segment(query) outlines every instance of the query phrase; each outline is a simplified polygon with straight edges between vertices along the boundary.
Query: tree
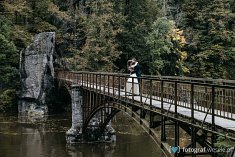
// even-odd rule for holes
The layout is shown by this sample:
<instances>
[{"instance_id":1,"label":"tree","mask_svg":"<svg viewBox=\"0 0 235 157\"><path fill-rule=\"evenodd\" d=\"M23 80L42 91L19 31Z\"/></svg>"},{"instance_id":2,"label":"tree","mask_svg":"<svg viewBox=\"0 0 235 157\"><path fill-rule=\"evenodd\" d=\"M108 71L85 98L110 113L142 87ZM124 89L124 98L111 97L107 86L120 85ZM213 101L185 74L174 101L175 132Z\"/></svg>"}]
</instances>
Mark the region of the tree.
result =
<instances>
[{"instance_id":1,"label":"tree","mask_svg":"<svg viewBox=\"0 0 235 157\"><path fill-rule=\"evenodd\" d=\"M126 66L127 60L128 60L133 57L138 58L136 59L140 62L142 73L149 74L150 62L149 48L147 44L146 43L146 38L147 34L151 31L151 26L152 24L157 18L161 13L160 14L161 9L158 6L155 0L136 0L134 1L129 1L129 4L127 4L125 14L126 12L126 19L124 23L124 25L123 32L118 35L119 49L119 50L123 52L120 58L116 63L121 71L125 71L126 70Z\"/></svg>"},{"instance_id":2,"label":"tree","mask_svg":"<svg viewBox=\"0 0 235 157\"><path fill-rule=\"evenodd\" d=\"M231 3L229 0L215 0L209 1L201 0L203 1L187 2L184 7L185 15L185 28L187 36L187 40L189 44L189 57L187 61L190 66L190 75L196 77L228 78L235 78L234 71L235 66L234 62L235 48L234 50L235 44L234 23L235 19L234 12L232 12Z\"/></svg>"},{"instance_id":3,"label":"tree","mask_svg":"<svg viewBox=\"0 0 235 157\"><path fill-rule=\"evenodd\" d=\"M18 83L18 68L17 70L19 56L18 55L17 50L14 44L10 39L10 27L7 20L3 17L1 15L0 20L0 111L5 110L8 106L13 104L13 100L15 95L15 90L14 90Z\"/></svg>"},{"instance_id":4,"label":"tree","mask_svg":"<svg viewBox=\"0 0 235 157\"><path fill-rule=\"evenodd\" d=\"M1 82L3 87L8 86L14 86L12 83L16 81L13 79L17 74L18 60L19 56L17 52L17 50L14 44L10 39L10 27L8 24L7 20L6 20L2 17L0 17L0 82Z\"/></svg>"},{"instance_id":5,"label":"tree","mask_svg":"<svg viewBox=\"0 0 235 157\"><path fill-rule=\"evenodd\" d=\"M184 36L181 34L184 32L176 28L173 21L169 20L166 18L160 18L154 22L152 26L152 30L147 37L147 43L151 49L150 50L151 62L150 69L150 73L154 75L158 74L165 75L181 75L187 72L188 70L186 66L185 68L184 61L187 57L187 53L182 50L186 43Z\"/></svg>"},{"instance_id":6,"label":"tree","mask_svg":"<svg viewBox=\"0 0 235 157\"><path fill-rule=\"evenodd\" d=\"M122 28L120 24L123 19L124 19L121 13L115 13L113 4L107 0L101 0L99 1L87 1L87 8L89 8L89 14L85 15L80 14L83 18L83 26L82 28L85 35L85 42L81 49L82 50L77 50L77 54L75 57L77 62L76 66L78 70L101 71L112 71L117 68L114 64L115 60L118 58L122 51L118 51L117 46L116 38L117 34L121 32Z\"/></svg>"}]
</instances>

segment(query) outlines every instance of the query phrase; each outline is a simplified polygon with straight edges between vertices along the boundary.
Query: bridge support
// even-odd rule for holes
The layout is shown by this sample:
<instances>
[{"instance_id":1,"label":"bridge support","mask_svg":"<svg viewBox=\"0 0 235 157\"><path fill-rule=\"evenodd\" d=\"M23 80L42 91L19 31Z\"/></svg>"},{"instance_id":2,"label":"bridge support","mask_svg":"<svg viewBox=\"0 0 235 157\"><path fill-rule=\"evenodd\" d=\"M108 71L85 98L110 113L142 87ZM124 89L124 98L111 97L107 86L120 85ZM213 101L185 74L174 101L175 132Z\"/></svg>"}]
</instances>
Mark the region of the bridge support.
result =
<instances>
[{"instance_id":1,"label":"bridge support","mask_svg":"<svg viewBox=\"0 0 235 157\"><path fill-rule=\"evenodd\" d=\"M71 97L72 103L72 125L70 129L66 132L66 138L68 143L73 143L75 139L76 140L80 140L79 139L78 137L82 135L82 126L83 122L82 107L83 101L82 92L80 86L76 85L72 85L71 87L72 87ZM81 138L80 139L81 141Z\"/></svg>"},{"instance_id":2,"label":"bridge support","mask_svg":"<svg viewBox=\"0 0 235 157\"><path fill-rule=\"evenodd\" d=\"M80 85L71 85L71 89L72 111L72 125L70 129L66 132L66 137L67 143L81 143L102 142L115 142L116 140L116 136L115 131L108 122L119 110L111 109L110 110L106 109L102 109L91 117L89 118L85 116L90 116L87 113L91 112L91 109L99 104L97 96L101 96L99 99L101 100L103 96L99 95L96 95L93 93L89 91L84 91ZM86 125L86 120L90 120L88 122Z\"/></svg>"}]
</instances>

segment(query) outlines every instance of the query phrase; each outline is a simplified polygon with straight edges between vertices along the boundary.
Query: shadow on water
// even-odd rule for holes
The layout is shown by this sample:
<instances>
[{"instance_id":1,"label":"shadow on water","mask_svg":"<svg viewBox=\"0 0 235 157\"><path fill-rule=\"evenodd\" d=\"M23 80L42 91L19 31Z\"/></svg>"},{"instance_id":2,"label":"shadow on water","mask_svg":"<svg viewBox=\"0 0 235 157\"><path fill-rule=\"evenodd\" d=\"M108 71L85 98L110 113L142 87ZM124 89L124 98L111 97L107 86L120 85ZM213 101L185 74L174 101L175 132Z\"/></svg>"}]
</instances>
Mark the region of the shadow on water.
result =
<instances>
[{"instance_id":1,"label":"shadow on water","mask_svg":"<svg viewBox=\"0 0 235 157\"><path fill-rule=\"evenodd\" d=\"M164 155L161 150L143 130L133 121L122 114L119 114L116 118L113 123L114 128L117 130L117 142L109 144L92 144L70 145L66 144L65 134L67 130L71 127L71 115L54 115L45 117L40 120L29 120L15 116L6 116L0 115L0 157L92 157L141 157L145 156L150 157L163 157Z\"/></svg>"}]
</instances>

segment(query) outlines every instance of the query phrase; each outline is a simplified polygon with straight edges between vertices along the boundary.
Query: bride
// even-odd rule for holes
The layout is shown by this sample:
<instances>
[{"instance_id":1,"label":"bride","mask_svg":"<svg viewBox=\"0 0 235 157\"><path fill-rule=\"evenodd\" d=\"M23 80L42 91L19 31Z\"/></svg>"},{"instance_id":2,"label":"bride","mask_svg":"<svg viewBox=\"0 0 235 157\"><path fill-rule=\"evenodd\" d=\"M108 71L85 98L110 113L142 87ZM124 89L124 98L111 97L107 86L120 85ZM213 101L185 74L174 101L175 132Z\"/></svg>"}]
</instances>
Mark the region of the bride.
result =
<instances>
[{"instance_id":1,"label":"bride","mask_svg":"<svg viewBox=\"0 0 235 157\"><path fill-rule=\"evenodd\" d=\"M140 69L139 64L135 58L132 58L130 61L129 59L127 63L128 71L130 71L130 76L127 81L126 88L127 88L126 91L129 95L130 94L139 95L139 85Z\"/></svg>"}]
</instances>

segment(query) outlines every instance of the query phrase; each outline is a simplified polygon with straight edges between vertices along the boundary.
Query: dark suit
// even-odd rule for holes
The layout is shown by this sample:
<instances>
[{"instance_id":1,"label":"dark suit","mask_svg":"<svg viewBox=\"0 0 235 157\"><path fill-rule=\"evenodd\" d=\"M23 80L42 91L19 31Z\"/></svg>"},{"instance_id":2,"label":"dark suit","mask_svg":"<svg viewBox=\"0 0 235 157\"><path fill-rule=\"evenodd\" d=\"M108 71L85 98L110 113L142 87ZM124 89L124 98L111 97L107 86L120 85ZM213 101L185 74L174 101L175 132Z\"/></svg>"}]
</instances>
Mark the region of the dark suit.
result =
<instances>
[{"instance_id":1,"label":"dark suit","mask_svg":"<svg viewBox=\"0 0 235 157\"><path fill-rule=\"evenodd\" d=\"M139 84L140 82L141 72L139 62L134 68L134 69L131 73L131 74L135 73L137 77L138 81Z\"/></svg>"}]
</instances>

